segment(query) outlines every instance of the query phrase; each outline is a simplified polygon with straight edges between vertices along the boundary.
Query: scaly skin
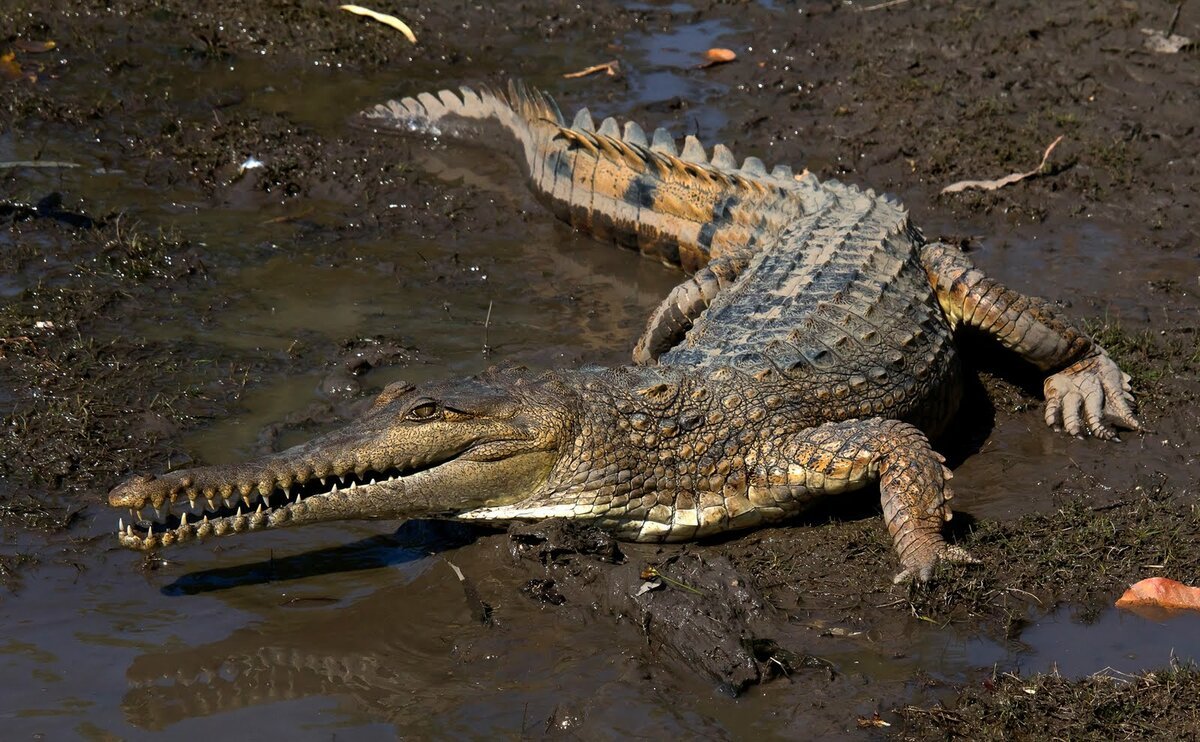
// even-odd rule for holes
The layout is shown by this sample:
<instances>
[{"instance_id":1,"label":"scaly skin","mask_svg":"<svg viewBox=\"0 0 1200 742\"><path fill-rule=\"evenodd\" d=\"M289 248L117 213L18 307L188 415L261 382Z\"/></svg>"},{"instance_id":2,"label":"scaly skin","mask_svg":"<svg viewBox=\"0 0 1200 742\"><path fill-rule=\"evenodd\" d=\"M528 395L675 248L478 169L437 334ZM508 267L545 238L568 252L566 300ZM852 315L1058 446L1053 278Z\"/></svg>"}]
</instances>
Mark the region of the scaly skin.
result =
<instances>
[{"instance_id":1,"label":"scaly skin","mask_svg":"<svg viewBox=\"0 0 1200 742\"><path fill-rule=\"evenodd\" d=\"M539 196L569 222L692 272L652 315L629 368L566 370L535 375L515 370L417 387L389 386L363 420L304 445L245 464L135 477L110 492L110 504L131 509L132 524L121 526L121 544L145 550L207 536L348 518L438 517L495 522L560 517L588 520L630 541L677 541L784 520L815 498L879 483L885 518L903 568L896 580L927 579L938 560L970 561L969 554L942 541L941 524L950 518L948 473L925 437L941 429L957 407L962 381L952 333L962 325L993 334L1006 346L1047 372L1047 422L1112 438L1105 416L1136 429L1127 382L1101 349L1041 300L1023 297L985 277L955 250L924 241L896 199L777 167L770 173L753 157L739 166L720 145L709 155L689 136L680 154L662 129L649 138L631 123L622 130L609 118L597 129L585 109L568 128L547 98L512 88L507 94L446 91L378 106L362 116L370 127L476 139L496 131L509 141Z\"/></svg>"}]
</instances>

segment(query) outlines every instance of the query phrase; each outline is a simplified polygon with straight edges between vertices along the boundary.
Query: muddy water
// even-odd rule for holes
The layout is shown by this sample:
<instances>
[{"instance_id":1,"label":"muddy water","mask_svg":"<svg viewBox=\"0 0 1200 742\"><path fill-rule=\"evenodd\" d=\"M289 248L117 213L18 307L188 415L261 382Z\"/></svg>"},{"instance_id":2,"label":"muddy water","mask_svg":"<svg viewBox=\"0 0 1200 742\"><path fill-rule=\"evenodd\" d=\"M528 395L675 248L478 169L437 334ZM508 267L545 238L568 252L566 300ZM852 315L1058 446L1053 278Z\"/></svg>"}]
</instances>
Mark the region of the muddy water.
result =
<instances>
[{"instance_id":1,"label":"muddy water","mask_svg":"<svg viewBox=\"0 0 1200 742\"><path fill-rule=\"evenodd\" d=\"M45 563L14 600L0 602L0 716L7 736L140 737L162 729L187 738L230 732L308 739L526 735L742 737L842 733L904 691L917 670L941 680L962 680L981 667L1052 669L1078 677L1109 667L1128 673L1160 666L1171 657L1200 657L1195 620L1160 622L1108 611L1086 625L1068 608L1039 619L1012 645L897 616L885 631L820 640L804 625L788 640L818 649L857 690L815 700L783 680L729 699L706 681L649 660L637 629L605 616L579 621L521 596L516 588L527 574L509 563L503 536L438 524L340 524L178 549L155 563L108 546L113 515L91 506L79 535L98 539L82 556L63 553L62 542L19 533L13 546L43 554ZM515 169L481 153L397 144L395 152L437 183L434 200L396 199L389 211L435 214L436 229L339 228L362 215L338 188L296 205L255 190L253 169L238 177L235 164L257 152L231 152L226 184L211 198L184 184L165 189L137 186L152 160L122 160L102 142L85 149L80 141L21 142L0 136L0 159L24 159L40 146L44 156L80 161L80 170L28 175L29 191L63 188L98 210L127 209L203 244L212 283L180 289L168 317L130 318L131 334L193 338L219 365L221 349L300 357L295 374L240 379L243 410L183 437L180 451L212 463L237 460L256 450L262 429L317 402L342 408L387 381L471 374L499 360L539 367L622 361L650 308L679 280L672 270L578 237L543 214L522 189ZM1181 471L1195 454L1197 421L1193 410L1167 419L1154 435L1132 439L1135 454L1114 462L1105 448L1051 434L1033 414L1009 416L956 472L962 507L980 518L1007 517L1048 506L1032 495L1054 489L1066 476L1046 460L1104 474L1097 487L1131 487L1147 470ZM250 57L204 66L181 64L162 48L129 49L142 65L127 85L209 101L234 86L256 110L281 112L327 136L341 133L345 114L370 100L451 84L427 61L366 79L348 79L335 68L280 69ZM957 222L946 230L985 235L979 263L1039 294L1096 296L1096 282L1125 317L1146 312L1141 283L1110 280L1132 257L1118 225L1079 220L1050 228ZM728 122L722 84L682 71L700 51L748 33L731 20L700 20L622 37L628 83L595 108L658 111L675 97L689 101L675 133L696 131L713 141ZM348 395L331 388L332 354L315 350L377 336L404 346L403 360L355 381ZM569 42L514 38L506 48L546 61L546 78L596 62ZM1187 273L1192 264L1167 253L1140 262L1143 278ZM452 218L464 199L477 216L463 227ZM4 277L0 292L18 291L32 276Z\"/></svg>"}]
</instances>

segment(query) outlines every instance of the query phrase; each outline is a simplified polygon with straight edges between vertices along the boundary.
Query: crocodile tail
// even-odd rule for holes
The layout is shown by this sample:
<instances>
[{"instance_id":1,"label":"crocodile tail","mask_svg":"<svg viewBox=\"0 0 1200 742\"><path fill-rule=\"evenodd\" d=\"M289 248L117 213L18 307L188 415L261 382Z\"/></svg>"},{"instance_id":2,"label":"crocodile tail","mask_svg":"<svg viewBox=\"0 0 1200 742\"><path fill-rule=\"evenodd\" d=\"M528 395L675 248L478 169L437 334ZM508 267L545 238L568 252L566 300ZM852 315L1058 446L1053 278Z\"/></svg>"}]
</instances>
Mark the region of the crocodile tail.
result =
<instances>
[{"instance_id":1,"label":"crocodile tail","mask_svg":"<svg viewBox=\"0 0 1200 742\"><path fill-rule=\"evenodd\" d=\"M811 210L824 193L813 175L795 178L787 166L768 171L758 158L747 158L740 167L727 147L716 145L710 158L695 137L686 137L681 152L668 132L658 128L650 138L632 121L621 127L613 118L605 119L597 129L587 108L580 110L569 127L549 96L510 82L507 91L462 89L393 100L359 113L359 123L377 129L445 137L489 144L505 143L530 180L534 192L561 218L583 231L631 247L693 273L714 258L767 244L798 216Z\"/></svg>"}]
</instances>

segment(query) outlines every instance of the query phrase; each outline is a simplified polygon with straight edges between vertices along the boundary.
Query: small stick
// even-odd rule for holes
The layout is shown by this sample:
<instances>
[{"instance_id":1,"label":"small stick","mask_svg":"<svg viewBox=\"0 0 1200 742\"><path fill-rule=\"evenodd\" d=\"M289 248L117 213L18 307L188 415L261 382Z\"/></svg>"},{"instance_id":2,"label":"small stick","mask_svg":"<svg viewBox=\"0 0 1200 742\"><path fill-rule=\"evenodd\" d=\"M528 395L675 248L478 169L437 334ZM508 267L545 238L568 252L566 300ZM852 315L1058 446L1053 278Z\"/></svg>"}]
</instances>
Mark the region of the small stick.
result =
<instances>
[{"instance_id":1,"label":"small stick","mask_svg":"<svg viewBox=\"0 0 1200 742\"><path fill-rule=\"evenodd\" d=\"M881 2L874 5L863 7L858 9L858 12L866 12L884 9L908 2L910 0L888 0L885 2Z\"/></svg>"},{"instance_id":2,"label":"small stick","mask_svg":"<svg viewBox=\"0 0 1200 742\"><path fill-rule=\"evenodd\" d=\"M1187 0L1180 0L1177 4L1170 22L1165 34L1167 38L1171 37L1176 29L1182 8L1186 1Z\"/></svg>"},{"instance_id":3,"label":"small stick","mask_svg":"<svg viewBox=\"0 0 1200 742\"><path fill-rule=\"evenodd\" d=\"M31 161L8 161L0 162L0 170L4 169L23 168L76 168L81 166L77 163L61 161L49 161L33 160Z\"/></svg>"},{"instance_id":4,"label":"small stick","mask_svg":"<svg viewBox=\"0 0 1200 742\"><path fill-rule=\"evenodd\" d=\"M490 299L487 314L485 319L483 353L486 355L490 354L490 348L488 340L488 332L490 324L490 318L493 307L493 302Z\"/></svg>"}]
</instances>

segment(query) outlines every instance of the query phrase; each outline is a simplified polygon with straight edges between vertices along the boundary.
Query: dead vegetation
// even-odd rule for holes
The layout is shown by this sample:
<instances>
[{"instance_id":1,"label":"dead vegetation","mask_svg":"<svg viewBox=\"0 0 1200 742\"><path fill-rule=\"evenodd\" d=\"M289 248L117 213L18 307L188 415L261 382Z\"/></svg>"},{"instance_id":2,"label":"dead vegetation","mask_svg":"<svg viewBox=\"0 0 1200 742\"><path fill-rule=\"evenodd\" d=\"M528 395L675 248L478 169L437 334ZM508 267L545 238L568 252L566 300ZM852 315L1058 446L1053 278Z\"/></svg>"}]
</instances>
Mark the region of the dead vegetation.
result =
<instances>
[{"instance_id":1,"label":"dead vegetation","mask_svg":"<svg viewBox=\"0 0 1200 742\"><path fill-rule=\"evenodd\" d=\"M1185 665L1137 676L1099 674L1076 682L1054 675L1021 676L1007 673L964 688L952 700L928 706L909 705L895 710L904 722L891 730L899 740L940 738L982 740L1039 739L1185 739L1200 736L1200 673L1194 665Z\"/></svg>"}]
</instances>

